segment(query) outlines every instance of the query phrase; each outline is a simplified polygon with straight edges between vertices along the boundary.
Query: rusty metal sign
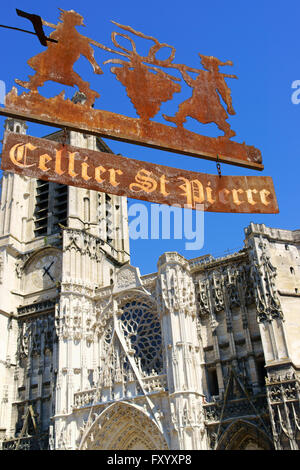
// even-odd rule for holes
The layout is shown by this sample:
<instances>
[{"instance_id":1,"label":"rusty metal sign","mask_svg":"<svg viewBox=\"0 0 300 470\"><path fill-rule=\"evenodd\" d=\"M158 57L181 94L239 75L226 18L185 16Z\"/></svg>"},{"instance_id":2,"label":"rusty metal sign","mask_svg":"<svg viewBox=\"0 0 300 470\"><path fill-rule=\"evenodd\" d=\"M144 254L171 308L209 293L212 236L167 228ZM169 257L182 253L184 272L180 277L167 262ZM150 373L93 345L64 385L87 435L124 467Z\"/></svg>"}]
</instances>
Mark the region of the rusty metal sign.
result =
<instances>
[{"instance_id":1,"label":"rusty metal sign","mask_svg":"<svg viewBox=\"0 0 300 470\"><path fill-rule=\"evenodd\" d=\"M261 176L220 176L193 172L131 159L107 153L80 148L30 136L6 132L4 136L2 159L2 169L31 177L127 197L158 203L214 212L259 213L278 213L278 207L271 177Z\"/></svg>"},{"instance_id":2,"label":"rusty metal sign","mask_svg":"<svg viewBox=\"0 0 300 470\"><path fill-rule=\"evenodd\" d=\"M15 79L16 83L26 90L19 94L17 88L13 87L6 97L5 108L0 108L0 114L58 127L62 127L145 146L259 170L263 169L261 152L253 146L231 140L236 134L228 122L228 117L235 114L232 102L231 91L225 79L237 79L235 75L224 73L219 68L234 65L228 60L224 62L212 56L206 56L199 54L201 65L197 68L175 62L175 48L128 26L113 22L119 30L112 32L111 37L114 49L82 35L76 28L83 25L83 17L74 11L62 10L57 26L41 19L42 24L55 29L48 38L43 36L46 49L30 59L28 63L35 73L27 80ZM138 117L131 117L95 108L95 99L100 97L98 92L91 89L89 83L81 78L72 68L81 55L89 61L95 74L100 75L109 73L109 67L117 82L112 82L111 94L114 86L124 86ZM65 98L64 92L52 98L45 98L39 91L48 80L67 86L76 87L83 98L79 104ZM216 137L209 137L198 134L188 129L187 118L192 118L202 124L214 123L224 135ZM164 123L153 120L158 114L163 103L171 101L176 93L179 98L184 88L189 91L190 97L175 105L169 115L163 114L160 118ZM102 50L104 62L100 65L95 61L93 45ZM146 55L138 54L136 40L145 42L148 51ZM163 50L168 58L162 59L158 57ZM31 20L31 14L22 14Z\"/></svg>"}]
</instances>

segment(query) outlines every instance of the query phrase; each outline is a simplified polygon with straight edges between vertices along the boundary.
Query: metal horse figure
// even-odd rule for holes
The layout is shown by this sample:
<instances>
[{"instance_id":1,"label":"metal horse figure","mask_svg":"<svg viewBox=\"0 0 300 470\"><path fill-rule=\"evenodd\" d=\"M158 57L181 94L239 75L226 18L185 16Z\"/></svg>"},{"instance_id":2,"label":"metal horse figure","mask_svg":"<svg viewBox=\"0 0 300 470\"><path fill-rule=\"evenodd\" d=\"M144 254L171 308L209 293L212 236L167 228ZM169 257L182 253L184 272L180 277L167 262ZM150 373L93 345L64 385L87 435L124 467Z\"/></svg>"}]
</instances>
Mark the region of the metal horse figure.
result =
<instances>
[{"instance_id":1,"label":"metal horse figure","mask_svg":"<svg viewBox=\"0 0 300 470\"><path fill-rule=\"evenodd\" d=\"M102 70L95 60L94 56L94 52L90 44L91 40L77 32L75 26L83 26L83 17L79 14L72 10L68 11L60 9L61 13L60 17L61 23L58 23L55 30L50 34L50 38L57 40L57 43L50 42L46 50L30 59L28 63L32 69L36 71L35 75L29 77L30 81L26 82L16 79L16 83L28 89L32 92L37 92L37 88L42 86L47 81L52 81L71 86L77 85L79 89L86 97L86 105L92 106L96 97L101 96L95 91L91 90L88 82L83 81L79 75L72 68L81 55L85 56L92 66L95 74L103 74Z\"/></svg>"},{"instance_id":2,"label":"metal horse figure","mask_svg":"<svg viewBox=\"0 0 300 470\"><path fill-rule=\"evenodd\" d=\"M163 115L166 120L174 123L179 127L183 127L183 123L186 122L186 117L189 116L204 124L210 123L214 122L224 132L224 136L229 138L235 135L235 131L231 130L230 125L226 121L228 113L234 116L235 112L232 106L231 93L223 77L233 78L237 78L235 75L223 74L219 72L219 66L233 65L231 61L223 62L212 56L206 56L199 54L201 58L201 62L205 70L197 70L198 76L193 80L186 70L195 71L184 65L177 65L186 83L193 89L193 93L191 97L179 105L179 109L174 117ZM221 103L219 95L220 94L227 107L227 113Z\"/></svg>"}]
</instances>

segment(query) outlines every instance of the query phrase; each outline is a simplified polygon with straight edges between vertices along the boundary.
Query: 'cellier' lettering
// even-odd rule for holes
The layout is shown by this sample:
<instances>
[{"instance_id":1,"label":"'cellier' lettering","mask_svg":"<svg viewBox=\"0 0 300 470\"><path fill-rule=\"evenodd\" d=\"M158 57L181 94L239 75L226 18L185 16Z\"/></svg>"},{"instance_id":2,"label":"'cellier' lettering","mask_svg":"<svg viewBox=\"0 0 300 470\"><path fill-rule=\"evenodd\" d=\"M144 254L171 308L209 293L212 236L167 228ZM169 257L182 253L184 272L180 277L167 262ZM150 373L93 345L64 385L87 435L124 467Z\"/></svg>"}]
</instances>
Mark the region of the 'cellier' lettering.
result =
<instances>
[{"instance_id":1,"label":"'cellier' lettering","mask_svg":"<svg viewBox=\"0 0 300 470\"><path fill-rule=\"evenodd\" d=\"M26 163L27 151L28 150L34 150L37 148L30 143L24 144L17 143L19 144L14 145L10 151L9 154L12 163L18 167L23 168L28 168L36 165L35 164L35 163L29 165Z\"/></svg>"},{"instance_id":2,"label":"'cellier' lettering","mask_svg":"<svg viewBox=\"0 0 300 470\"><path fill-rule=\"evenodd\" d=\"M72 178L79 177L86 181L90 180L93 176L88 176L87 172L89 167L89 163L86 163L87 157L84 158L84 162L80 162L78 166L81 167L80 173L76 173L75 168L76 158L78 152L68 152L68 166L66 172L62 170L62 150L55 150L55 156L53 157L46 153L43 154L38 157L38 161L29 165L26 163L28 154L28 150L35 150L38 148L29 143L26 144L17 144L13 146L9 153L10 158L13 164L21 168L27 168L35 166L43 172L53 171L55 175L60 176L67 173ZM94 179L99 183L106 181L99 176L107 171L109 176L108 179L109 183L114 187L118 186L119 182L116 181L117 175L121 175L123 172L119 169L115 169L113 168L107 169L102 166L99 166L94 169ZM50 162L53 162L51 167Z\"/></svg>"},{"instance_id":3,"label":"'cellier' lettering","mask_svg":"<svg viewBox=\"0 0 300 470\"><path fill-rule=\"evenodd\" d=\"M224 212L259 213L277 213L278 209L271 177L249 176L222 176L197 173L135 160L107 153L85 149L81 149L60 143L18 134L5 133L2 157L2 169L37 178L109 193L165 204L191 208L195 209L201 204L206 211Z\"/></svg>"}]
</instances>

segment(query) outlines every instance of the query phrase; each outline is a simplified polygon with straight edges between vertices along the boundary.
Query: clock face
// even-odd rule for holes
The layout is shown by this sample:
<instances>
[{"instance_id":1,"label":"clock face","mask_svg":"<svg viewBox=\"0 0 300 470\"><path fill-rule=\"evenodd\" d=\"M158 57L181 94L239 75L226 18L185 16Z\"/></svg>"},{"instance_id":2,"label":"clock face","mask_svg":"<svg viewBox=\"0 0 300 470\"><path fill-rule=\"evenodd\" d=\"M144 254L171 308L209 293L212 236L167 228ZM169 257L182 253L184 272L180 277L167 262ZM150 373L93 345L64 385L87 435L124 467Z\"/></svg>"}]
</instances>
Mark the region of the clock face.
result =
<instances>
[{"instance_id":1,"label":"clock face","mask_svg":"<svg viewBox=\"0 0 300 470\"><path fill-rule=\"evenodd\" d=\"M40 257L32 263L30 271L31 276L31 280L34 287L38 289L45 289L53 287L61 280L61 260L59 254L48 253Z\"/></svg>"}]
</instances>

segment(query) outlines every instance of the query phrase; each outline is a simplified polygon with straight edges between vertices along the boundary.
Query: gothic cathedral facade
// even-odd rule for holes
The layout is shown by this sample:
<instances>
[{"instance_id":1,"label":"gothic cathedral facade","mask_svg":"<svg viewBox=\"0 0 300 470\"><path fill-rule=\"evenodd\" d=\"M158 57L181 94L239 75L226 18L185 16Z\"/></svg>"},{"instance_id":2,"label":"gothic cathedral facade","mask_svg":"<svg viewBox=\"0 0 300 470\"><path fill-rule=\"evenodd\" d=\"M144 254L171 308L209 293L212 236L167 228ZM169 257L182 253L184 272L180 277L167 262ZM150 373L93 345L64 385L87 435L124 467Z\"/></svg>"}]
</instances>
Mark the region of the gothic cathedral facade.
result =
<instances>
[{"instance_id":1,"label":"gothic cathedral facade","mask_svg":"<svg viewBox=\"0 0 300 470\"><path fill-rule=\"evenodd\" d=\"M141 276L138 268L130 265L127 205L126 198L5 173L3 177L0 211L0 438L2 449L139 450L300 449L300 230L288 231L251 223L245 230L244 249L223 258L203 256L189 260L175 252L165 252L158 260L156 273ZM110 152L105 143L96 137L68 132L68 140L71 145ZM7 131L26 133L26 123L8 119L5 125ZM56 140L64 138L60 130L45 138Z\"/></svg>"}]
</instances>

